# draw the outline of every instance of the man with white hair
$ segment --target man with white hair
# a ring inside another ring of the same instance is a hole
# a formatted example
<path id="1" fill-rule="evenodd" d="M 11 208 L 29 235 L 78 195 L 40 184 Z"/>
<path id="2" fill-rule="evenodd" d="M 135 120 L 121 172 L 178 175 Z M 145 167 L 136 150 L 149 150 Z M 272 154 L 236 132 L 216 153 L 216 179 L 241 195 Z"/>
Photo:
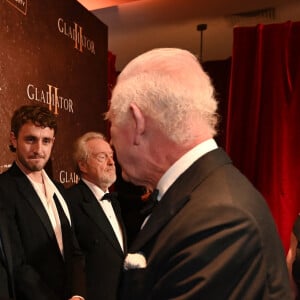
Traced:
<path id="1" fill-rule="evenodd" d="M 120 74 L 112 95 L 110 107 L 105 117 L 111 122 L 111 139 L 121 166 L 123 178 L 137 185 L 144 186 L 151 190 L 155 190 L 158 195 L 153 211 L 145 221 L 142 228 L 129 250 L 129 254 L 125 260 L 125 270 L 120 299 L 244 299 L 291 299 L 291 295 L 283 249 L 270 212 L 264 199 L 245 177 L 233 165 L 226 153 L 218 147 L 214 139 L 217 122 L 217 102 L 214 96 L 214 89 L 209 78 L 194 55 L 187 51 L 179 49 L 165 48 L 152 50 L 141 55 L 131 61 Z"/>
<path id="2" fill-rule="evenodd" d="M 87 132 L 78 138 L 75 144 L 73 155 L 80 181 L 68 190 L 71 211 L 73 215 L 74 229 L 80 246 L 86 258 L 87 296 L 87 300 L 97 300 L 102 299 L 109 300 L 113 300 L 117 299 L 117 295 L 123 263 L 126 251 L 126 235 L 118 199 L 111 193 L 109 193 L 109 189 L 116 180 L 116 173 L 113 150 L 105 138 L 103 134 L 96 132 Z"/>

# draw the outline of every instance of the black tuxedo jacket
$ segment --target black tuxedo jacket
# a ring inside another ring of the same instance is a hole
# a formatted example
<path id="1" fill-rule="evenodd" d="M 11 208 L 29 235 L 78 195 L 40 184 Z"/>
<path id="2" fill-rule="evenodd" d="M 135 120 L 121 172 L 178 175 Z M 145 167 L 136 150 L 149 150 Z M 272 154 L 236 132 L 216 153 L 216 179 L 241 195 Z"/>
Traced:
<path id="1" fill-rule="evenodd" d="M 13 258 L 11 244 L 9 226 L 6 214 L 2 205 L 0 203 L 0 237 L 1 241 L 0 256 L 0 300 L 14 299 L 14 290 L 13 269 Z"/>
<path id="2" fill-rule="evenodd" d="M 77 237 L 80 246 L 86 257 L 86 268 L 88 300 L 97 300 L 101 299 L 110 300 L 117 299 L 117 291 L 119 286 L 120 276 L 122 270 L 124 255 L 113 229 L 102 208 L 92 192 L 86 184 L 80 180 L 78 184 L 71 187 L 68 191 L 68 198 L 71 210 L 73 216 L 75 233 Z M 122 230 L 124 242 L 124 249 L 126 253 L 126 236 L 118 200 L 112 200 L 112 205 Z"/>
<path id="3" fill-rule="evenodd" d="M 25 261 L 21 266 L 17 268 L 15 273 L 17 298 L 21 300 L 46 300 L 51 299 L 64 300 L 68 299 L 73 295 L 80 295 L 85 296 L 85 291 L 84 262 L 82 254 L 76 244 L 75 235 L 72 242 L 71 249 L 72 254 L 64 258 L 60 252 L 53 229 L 46 211 L 36 192 L 28 179 L 15 163 L 14 163 L 10 169 L 0 175 L 0 193 L 3 201 L 10 207 L 11 213 L 14 217 L 18 233 L 18 237 L 14 236 L 14 240 L 20 240 L 22 245 Z M 60 192 L 64 195 L 63 189 L 59 185 Z"/>
<path id="4" fill-rule="evenodd" d="M 147 262 L 146 268 L 132 269 L 124 272 L 121 295 L 121 299 L 179 299 L 258 300 L 291 299 L 288 277 L 283 250 L 274 222 L 265 201 L 244 176 L 234 167 L 226 154 L 219 148 L 203 156 L 182 174 L 168 190 L 154 210 L 151 216 L 129 249 L 130 254 L 140 252 L 144 254 Z"/>

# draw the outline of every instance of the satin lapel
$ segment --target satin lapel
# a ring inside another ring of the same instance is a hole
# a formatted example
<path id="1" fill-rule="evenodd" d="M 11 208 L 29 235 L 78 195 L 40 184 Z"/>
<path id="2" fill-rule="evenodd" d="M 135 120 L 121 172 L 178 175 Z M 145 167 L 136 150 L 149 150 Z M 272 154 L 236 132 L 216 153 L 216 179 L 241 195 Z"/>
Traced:
<path id="1" fill-rule="evenodd" d="M 39 217 L 41 221 L 49 235 L 51 239 L 56 239 L 50 220 L 46 211 L 41 201 L 30 182 L 27 178 L 18 167 L 14 164 L 12 167 L 12 171 L 11 173 L 13 176 L 16 182 L 19 189 L 19 191 L 27 201 L 28 201 L 35 212 Z"/>
<path id="2" fill-rule="evenodd" d="M 83 209 L 89 217 L 99 228 L 105 235 L 114 248 L 123 256 L 123 252 L 115 234 L 113 229 L 102 208 L 98 202 L 94 195 L 88 187 L 82 182 L 80 185 L 80 188 L 84 196 L 84 200 L 80 203 Z"/>
<path id="3" fill-rule="evenodd" d="M 144 245 L 155 235 L 161 230 L 164 226 L 185 204 L 189 200 L 189 196 L 185 196 L 180 199 L 175 193 L 173 198 L 173 195 L 168 193 L 169 195 L 164 196 L 159 203 L 155 208 L 152 213 L 152 214 L 143 228 L 138 234 L 136 238 L 132 244 L 128 252 L 131 253 L 138 252 L 141 248 Z"/>
<path id="4" fill-rule="evenodd" d="M 138 252 L 142 247 L 166 225 L 174 215 L 176 215 L 189 199 L 192 192 L 203 180 L 217 168 L 222 165 L 231 163 L 230 159 L 222 149 L 219 148 L 208 153 L 199 159 L 178 178 L 165 194 L 153 211 L 149 219 L 143 228 L 138 234 L 129 250 L 130 253 Z"/>
<path id="5" fill-rule="evenodd" d="M 125 223 L 124 225 L 123 220 L 121 212 L 121 208 L 118 200 L 117 199 L 113 199 L 112 201 L 112 205 L 117 218 L 121 228 L 123 239 L 124 253 L 128 252 L 127 251 L 127 237 L 125 227 Z"/>

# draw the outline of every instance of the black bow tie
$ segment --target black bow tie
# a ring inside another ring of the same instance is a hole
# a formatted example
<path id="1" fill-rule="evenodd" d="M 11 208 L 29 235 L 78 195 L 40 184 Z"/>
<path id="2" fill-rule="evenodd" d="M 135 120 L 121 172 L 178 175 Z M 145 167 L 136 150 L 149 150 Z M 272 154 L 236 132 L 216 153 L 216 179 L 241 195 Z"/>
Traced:
<path id="1" fill-rule="evenodd" d="M 101 201 L 104 200 L 112 201 L 116 199 L 117 199 L 117 194 L 116 192 L 113 192 L 109 193 L 105 193 L 101 199 Z"/>
<path id="2" fill-rule="evenodd" d="M 160 190 L 155 189 L 149 196 L 144 206 L 141 210 L 140 212 L 141 214 L 146 216 L 152 213 L 152 210 L 157 206 L 158 202 L 157 198 L 159 191 Z"/>

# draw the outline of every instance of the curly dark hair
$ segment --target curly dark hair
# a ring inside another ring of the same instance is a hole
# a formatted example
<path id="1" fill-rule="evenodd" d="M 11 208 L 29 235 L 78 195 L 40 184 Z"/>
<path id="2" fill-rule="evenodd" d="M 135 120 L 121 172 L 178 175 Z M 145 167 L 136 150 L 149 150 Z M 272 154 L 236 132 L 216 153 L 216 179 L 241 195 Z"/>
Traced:
<path id="1" fill-rule="evenodd" d="M 11 121 L 11 133 L 12 131 L 17 139 L 20 130 L 23 125 L 29 122 L 31 122 L 35 125 L 43 128 L 48 127 L 54 130 L 54 136 L 57 131 L 57 121 L 56 117 L 47 107 L 39 105 L 23 105 L 14 111 Z M 9 147 L 12 152 L 15 152 L 16 150 L 11 144 Z"/>

